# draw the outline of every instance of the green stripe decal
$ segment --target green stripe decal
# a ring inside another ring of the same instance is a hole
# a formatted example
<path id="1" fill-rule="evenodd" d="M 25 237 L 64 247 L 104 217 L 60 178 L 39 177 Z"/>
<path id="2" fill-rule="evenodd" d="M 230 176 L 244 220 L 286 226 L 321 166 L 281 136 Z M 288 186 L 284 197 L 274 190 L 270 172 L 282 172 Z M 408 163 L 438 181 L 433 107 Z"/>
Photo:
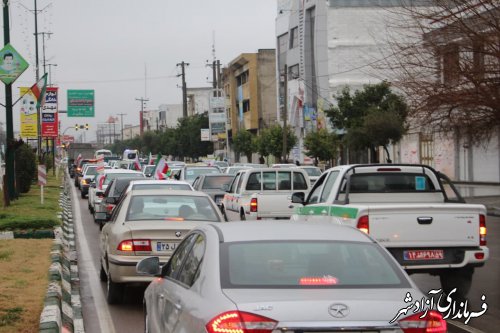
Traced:
<path id="1" fill-rule="evenodd" d="M 357 217 L 358 212 L 358 208 L 353 208 L 337 206 L 331 206 L 330 211 L 330 215 L 332 216 L 336 216 L 345 218 L 349 218 L 353 219 Z"/>
<path id="2" fill-rule="evenodd" d="M 357 217 L 358 212 L 357 208 L 344 207 L 340 206 L 331 206 L 324 205 L 320 206 L 307 206 L 298 208 L 297 213 L 299 215 L 325 215 L 336 216 L 344 218 L 349 218 L 353 219 Z"/>

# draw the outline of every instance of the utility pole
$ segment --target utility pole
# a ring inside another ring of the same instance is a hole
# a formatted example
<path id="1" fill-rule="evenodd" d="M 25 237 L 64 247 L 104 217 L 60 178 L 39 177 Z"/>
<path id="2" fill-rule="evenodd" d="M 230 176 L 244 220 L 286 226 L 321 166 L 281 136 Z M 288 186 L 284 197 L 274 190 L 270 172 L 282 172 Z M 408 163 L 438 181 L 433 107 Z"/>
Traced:
<path id="1" fill-rule="evenodd" d="M 39 80 L 39 62 L 38 39 L 38 35 L 37 17 L 38 13 L 37 6 L 37 0 L 34 0 L 34 6 L 35 28 L 35 56 L 36 80 L 34 81 L 38 82 Z M 40 107 L 37 107 L 37 129 L 38 145 L 37 150 L 40 163 L 41 161 L 42 155 L 41 146 L 42 148 L 41 126 L 41 116 Z"/>
<path id="2" fill-rule="evenodd" d="M 140 135 L 142 136 L 144 132 L 144 103 L 150 100 L 148 99 L 147 99 L 140 97 L 142 98 L 136 98 L 136 100 L 141 102 L 140 120 Z"/>
<path id="3" fill-rule="evenodd" d="M 58 66 L 57 64 L 53 64 L 49 63 L 49 64 L 46 65 L 49 67 L 49 72 L 48 79 L 49 77 L 48 83 L 49 81 L 48 86 L 52 86 L 52 78 L 51 69 L 52 67 L 56 67 Z"/>
<path id="4" fill-rule="evenodd" d="M 6 152 L 6 174 L 4 177 L 4 184 L 6 184 L 6 191 L 3 192 L 8 195 L 4 198 L 6 207 L 10 204 L 10 200 L 15 198 L 16 193 L 15 188 L 15 174 L 14 165 L 15 155 L 12 108 L 12 84 L 5 84 L 5 98 L 6 120 L 6 141 L 7 145 Z M 4 45 L 10 44 L 10 33 L 9 10 L 9 0 L 3 0 L 3 10 L 4 32 Z"/>
<path id="5" fill-rule="evenodd" d="M 40 32 L 39 35 L 42 35 L 42 47 L 43 65 L 44 73 L 46 73 L 46 65 L 45 48 L 45 35 L 47 35 L 50 39 L 50 36 L 54 33 L 48 32 Z"/>
<path id="6" fill-rule="evenodd" d="M 182 84 L 183 102 L 183 117 L 186 118 L 187 118 L 187 90 L 185 76 L 185 66 L 190 66 L 188 65 L 190 64 L 183 61 L 182 62 L 177 64 L 177 66 L 181 66 L 182 71 L 180 75 L 177 76 L 182 76 Z"/>
<path id="7" fill-rule="evenodd" d="M 283 114 L 283 149 L 282 153 L 283 157 L 283 163 L 286 163 L 287 147 L 287 114 L 288 110 L 287 101 L 288 97 L 287 86 L 287 80 L 288 82 L 287 73 L 288 69 L 286 63 L 284 66 L 284 71 L 283 75 L 284 79 L 284 93 Z"/>
<path id="8" fill-rule="evenodd" d="M 218 89 L 222 89 L 222 78 L 221 67 L 220 60 L 218 60 L 216 61 L 217 73 L 217 81 L 216 79 L 217 84 L 218 85 L 216 85 Z"/>
<path id="9" fill-rule="evenodd" d="M 123 141 L 124 140 L 123 135 L 123 128 L 124 130 L 123 121 L 123 116 L 127 114 L 123 113 L 119 113 L 118 116 L 120 116 L 121 120 L 121 141 Z"/>

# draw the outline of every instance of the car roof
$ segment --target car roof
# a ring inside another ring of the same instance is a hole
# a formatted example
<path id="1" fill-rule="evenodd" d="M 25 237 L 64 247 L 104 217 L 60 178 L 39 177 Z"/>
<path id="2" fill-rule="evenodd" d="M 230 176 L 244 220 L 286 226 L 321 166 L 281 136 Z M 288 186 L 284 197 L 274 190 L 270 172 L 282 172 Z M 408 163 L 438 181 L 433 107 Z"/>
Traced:
<path id="1" fill-rule="evenodd" d="M 323 240 L 344 241 L 363 242 L 370 243 L 374 242 L 369 236 L 357 229 L 352 227 L 328 223 L 279 221 L 272 220 L 266 221 L 262 220 L 257 222 L 248 221 L 242 222 L 234 222 L 214 225 L 220 235 L 222 235 L 224 242 L 259 241 L 274 240 Z M 199 228 L 209 228 L 207 226 Z"/>
<path id="2" fill-rule="evenodd" d="M 193 191 L 180 190 L 162 189 L 135 189 L 131 191 L 130 190 L 130 195 L 134 196 L 137 195 L 160 195 L 183 196 L 187 196 L 206 197 L 210 198 L 211 197 L 207 194 L 203 192 Z"/>
<path id="3" fill-rule="evenodd" d="M 190 185 L 188 182 L 176 180 L 167 180 L 149 179 L 140 178 L 142 179 L 130 181 L 132 185 L 141 184 L 171 184 L 176 185 L 174 184 L 187 185 L 191 186 Z"/>
<path id="4" fill-rule="evenodd" d="M 232 177 L 236 176 L 233 174 L 229 174 L 222 173 L 218 174 L 206 174 L 200 175 L 197 177 Z"/>
<path id="5" fill-rule="evenodd" d="M 103 171 L 105 172 L 103 173 L 108 174 L 113 174 L 117 173 L 119 174 L 132 173 L 141 174 L 142 176 L 142 172 L 133 170 L 123 169 L 108 169 Z"/>

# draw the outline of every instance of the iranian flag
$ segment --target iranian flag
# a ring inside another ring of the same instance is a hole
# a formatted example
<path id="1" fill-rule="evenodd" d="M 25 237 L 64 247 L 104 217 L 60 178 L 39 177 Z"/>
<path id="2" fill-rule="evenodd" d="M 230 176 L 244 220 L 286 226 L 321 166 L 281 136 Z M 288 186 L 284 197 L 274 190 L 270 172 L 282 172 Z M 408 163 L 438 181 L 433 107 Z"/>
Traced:
<path id="1" fill-rule="evenodd" d="M 165 160 L 161 155 L 162 154 L 158 154 L 157 157 L 156 162 L 156 166 L 154 172 L 154 179 L 161 180 L 166 179 L 165 173 L 166 174 L 168 170 L 168 165 Z"/>
<path id="2" fill-rule="evenodd" d="M 45 100 L 44 99 L 46 90 L 47 82 L 47 73 L 45 73 L 40 79 L 38 82 L 33 85 L 30 89 L 31 92 L 35 97 L 37 101 L 37 108 L 44 104 Z"/>
<path id="3" fill-rule="evenodd" d="M 148 160 L 148 163 L 147 164 L 151 165 L 155 163 L 154 159 L 153 158 L 152 153 L 150 152 Z"/>
<path id="4" fill-rule="evenodd" d="M 141 166 L 138 155 L 137 153 L 134 160 L 134 166 L 136 171 L 141 171 Z"/>

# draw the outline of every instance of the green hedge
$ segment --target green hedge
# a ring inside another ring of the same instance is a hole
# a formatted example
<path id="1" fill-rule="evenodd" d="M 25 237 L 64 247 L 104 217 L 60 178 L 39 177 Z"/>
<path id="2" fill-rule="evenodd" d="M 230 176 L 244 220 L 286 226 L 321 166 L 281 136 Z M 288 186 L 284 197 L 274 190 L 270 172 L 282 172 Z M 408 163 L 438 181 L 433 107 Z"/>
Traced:
<path id="1" fill-rule="evenodd" d="M 0 214 L 0 231 L 28 230 L 37 229 L 52 229 L 61 223 L 55 218 L 41 218 L 31 217 L 13 216 L 6 214 Z"/>

